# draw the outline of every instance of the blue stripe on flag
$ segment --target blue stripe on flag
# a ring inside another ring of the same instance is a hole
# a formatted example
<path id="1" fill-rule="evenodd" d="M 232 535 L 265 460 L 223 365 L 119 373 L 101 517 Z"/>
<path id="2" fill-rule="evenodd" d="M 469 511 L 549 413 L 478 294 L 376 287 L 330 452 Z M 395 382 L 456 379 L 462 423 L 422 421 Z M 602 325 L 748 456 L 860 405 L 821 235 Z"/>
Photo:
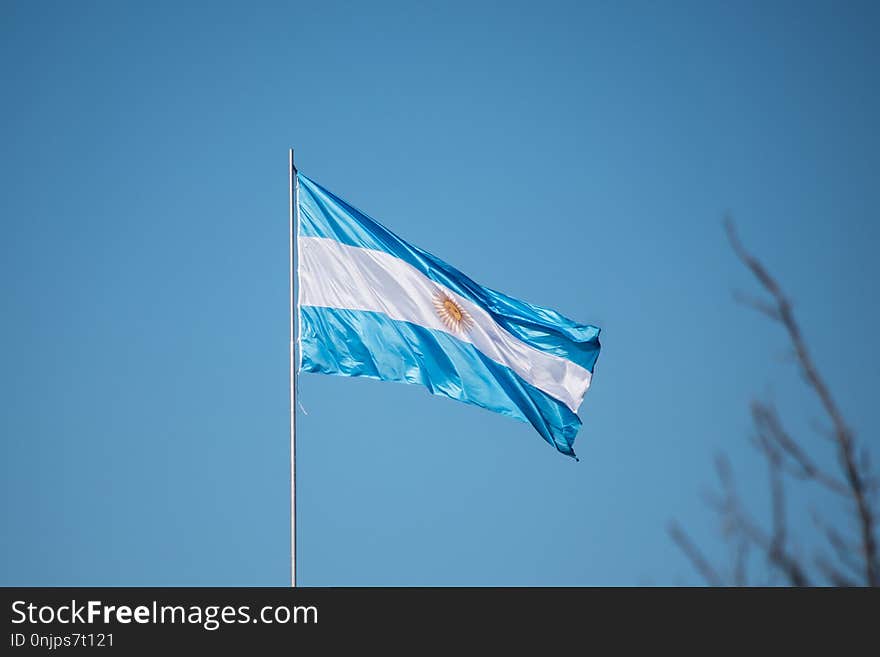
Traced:
<path id="1" fill-rule="evenodd" d="M 545 440 L 565 455 L 575 456 L 572 446 L 581 424 L 580 419 L 563 404 L 524 381 L 511 370 L 488 358 L 470 344 L 459 340 L 446 333 L 407 322 L 392 320 L 382 313 L 310 306 L 300 307 L 301 365 L 302 371 L 361 377 L 423 385 L 433 394 L 447 397 L 494 411 L 532 424 Z"/>
<path id="2" fill-rule="evenodd" d="M 510 333 L 536 349 L 568 359 L 592 372 L 600 350 L 599 328 L 574 322 L 553 310 L 524 302 L 478 284 L 456 269 L 435 256 L 406 242 L 374 220 L 299 172 L 298 177 L 300 185 L 299 202 L 300 222 L 299 235 L 330 238 L 346 245 L 384 251 L 407 262 L 426 276 L 485 308 L 496 322 Z"/>

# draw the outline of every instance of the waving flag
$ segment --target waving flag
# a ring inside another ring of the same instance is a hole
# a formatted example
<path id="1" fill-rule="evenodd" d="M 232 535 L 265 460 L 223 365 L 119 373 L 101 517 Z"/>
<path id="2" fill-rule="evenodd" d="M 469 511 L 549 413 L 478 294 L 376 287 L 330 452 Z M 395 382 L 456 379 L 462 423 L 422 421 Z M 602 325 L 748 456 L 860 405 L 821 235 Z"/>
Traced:
<path id="1" fill-rule="evenodd" d="M 569 320 L 553 310 L 532 305 L 480 285 L 440 259 L 408 243 L 360 211 L 298 172 L 298 302 L 300 332 L 299 371 L 363 377 L 423 385 L 432 393 L 476 405 L 532 424 L 542 437 L 562 453 L 574 457 L 573 443 L 581 423 L 576 413 L 589 386 L 600 348 L 598 328 Z"/>

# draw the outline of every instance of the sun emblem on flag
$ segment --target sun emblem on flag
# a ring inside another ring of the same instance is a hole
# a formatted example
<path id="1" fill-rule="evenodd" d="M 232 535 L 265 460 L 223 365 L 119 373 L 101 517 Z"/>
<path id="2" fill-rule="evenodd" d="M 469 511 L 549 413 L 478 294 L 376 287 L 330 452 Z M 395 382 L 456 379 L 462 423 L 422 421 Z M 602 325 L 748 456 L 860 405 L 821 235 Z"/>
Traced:
<path id="1" fill-rule="evenodd" d="M 456 333 L 464 332 L 471 328 L 473 321 L 468 312 L 456 301 L 448 294 L 442 291 L 437 291 L 433 298 L 433 303 L 438 316 L 444 324 L 451 332 Z"/>

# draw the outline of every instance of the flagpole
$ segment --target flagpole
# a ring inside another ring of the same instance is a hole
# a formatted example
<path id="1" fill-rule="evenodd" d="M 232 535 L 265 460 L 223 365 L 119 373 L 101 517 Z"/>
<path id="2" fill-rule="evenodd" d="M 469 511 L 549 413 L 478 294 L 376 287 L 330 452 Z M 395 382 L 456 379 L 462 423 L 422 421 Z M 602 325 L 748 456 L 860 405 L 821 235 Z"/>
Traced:
<path id="1" fill-rule="evenodd" d="M 295 435 L 296 415 L 296 406 L 295 337 L 294 275 L 294 264 L 295 232 L 296 224 L 294 214 L 298 211 L 297 186 L 295 180 L 296 169 L 294 163 L 294 153 L 292 147 L 289 151 L 289 199 L 290 203 L 289 222 L 290 247 L 289 252 L 290 330 L 290 444 L 290 507 L 291 545 L 290 549 L 291 563 L 290 571 L 291 587 L 296 587 L 296 502 L 295 498 L 296 488 L 296 469 L 295 465 L 296 449 Z"/>

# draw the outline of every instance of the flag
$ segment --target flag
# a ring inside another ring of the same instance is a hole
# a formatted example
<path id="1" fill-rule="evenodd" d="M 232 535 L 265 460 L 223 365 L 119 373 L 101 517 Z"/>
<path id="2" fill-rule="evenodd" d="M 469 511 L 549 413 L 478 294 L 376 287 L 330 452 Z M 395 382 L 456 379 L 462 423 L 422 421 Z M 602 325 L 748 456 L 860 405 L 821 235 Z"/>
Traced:
<path id="1" fill-rule="evenodd" d="M 432 393 L 472 404 L 532 424 L 541 436 L 562 453 L 574 457 L 573 444 L 581 423 L 576 413 L 589 386 L 600 348 L 598 328 L 575 322 L 550 309 L 532 305 L 480 285 L 441 259 L 411 244 L 301 173 L 297 173 L 297 222 L 299 345 L 298 371 L 361 377 L 423 385 Z"/>

